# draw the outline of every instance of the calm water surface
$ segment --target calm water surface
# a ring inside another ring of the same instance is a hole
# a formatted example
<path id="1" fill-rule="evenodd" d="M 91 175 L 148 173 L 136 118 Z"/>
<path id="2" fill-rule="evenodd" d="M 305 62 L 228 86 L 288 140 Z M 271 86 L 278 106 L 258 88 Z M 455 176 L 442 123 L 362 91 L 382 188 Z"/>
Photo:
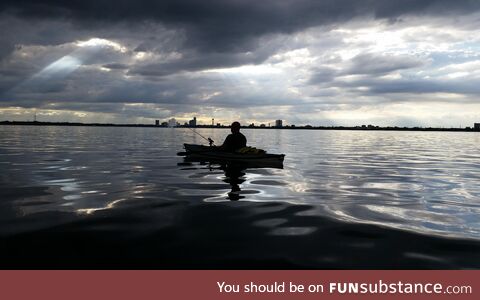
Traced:
<path id="1" fill-rule="evenodd" d="M 156 128 L 0 126 L 0 254 L 5 258 L 0 265 L 4 268 L 72 268 L 398 268 L 480 268 L 480 133 L 286 130 L 243 130 L 250 144 L 276 154 L 286 153 L 284 168 L 251 168 L 232 171 L 218 165 L 199 162 L 189 162 L 176 155 L 185 143 L 205 143 L 201 138 L 188 129 Z M 225 129 L 197 129 L 202 135 L 209 136 L 220 143 L 229 132 Z"/>

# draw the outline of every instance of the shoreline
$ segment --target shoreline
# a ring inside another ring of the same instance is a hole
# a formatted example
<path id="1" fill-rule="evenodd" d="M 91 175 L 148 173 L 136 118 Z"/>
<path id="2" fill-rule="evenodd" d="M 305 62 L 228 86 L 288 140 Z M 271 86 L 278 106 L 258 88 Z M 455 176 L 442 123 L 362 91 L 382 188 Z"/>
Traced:
<path id="1" fill-rule="evenodd" d="M 267 130 L 271 129 L 294 130 L 350 130 L 373 131 L 429 131 L 462 132 L 480 132 L 480 131 L 470 127 L 464 128 L 446 128 L 424 127 L 402 127 L 392 126 L 384 127 L 368 125 L 368 126 L 363 125 L 361 126 L 290 126 L 276 127 L 246 126 L 242 126 L 243 129 L 256 129 Z M 228 126 L 198 125 L 194 127 L 181 125 L 182 126 L 171 127 L 152 124 L 125 124 L 103 123 L 89 123 L 67 122 L 51 122 L 29 121 L 1 121 L 0 125 L 13 126 L 17 125 L 38 126 L 75 126 L 98 127 L 141 127 L 164 128 L 214 128 L 225 129 L 230 127 Z"/>

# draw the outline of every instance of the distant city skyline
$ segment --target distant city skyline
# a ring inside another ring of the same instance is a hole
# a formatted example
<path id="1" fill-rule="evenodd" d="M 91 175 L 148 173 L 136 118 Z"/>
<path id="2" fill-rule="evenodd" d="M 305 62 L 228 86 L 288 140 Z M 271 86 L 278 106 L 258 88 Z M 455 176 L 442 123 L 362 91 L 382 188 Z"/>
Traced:
<path id="1" fill-rule="evenodd" d="M 436 131 L 459 132 L 480 132 L 480 123 L 474 123 L 473 126 L 457 127 L 428 127 L 416 126 L 412 127 L 402 126 L 380 126 L 371 124 L 365 125 L 365 124 L 353 126 L 318 126 L 289 124 L 280 126 L 276 121 L 274 126 L 263 124 L 254 124 L 254 123 L 240 125 L 244 128 L 251 129 L 280 129 L 295 130 L 299 129 L 314 130 L 346 130 L 391 131 Z M 53 122 L 31 121 L 0 121 L 0 126 L 82 126 L 105 127 L 138 127 L 177 128 L 181 129 L 188 128 L 196 128 L 200 129 L 215 128 L 225 129 L 230 128 L 230 124 L 223 124 L 219 123 L 213 124 L 197 124 L 195 125 L 190 122 L 181 124 L 173 118 L 160 123 L 160 120 L 155 120 L 154 124 L 149 124 L 137 123 L 133 124 L 125 123 L 92 123 L 70 122 Z"/>
<path id="2" fill-rule="evenodd" d="M 284 120 L 284 124 L 323 126 L 354 126 L 371 123 L 377 126 L 468 127 L 480 121 L 480 1 L 457 0 L 394 1 L 390 0 L 299 0 L 231 1 L 207 0 L 123 1 L 121 6 L 111 0 L 98 1 L 64 2 L 45 0 L 19 2 L 7 0 L 0 7 L 0 121 L 31 121 L 125 123 L 151 124 L 158 120 L 167 121 L 174 118 L 182 124 L 196 116 L 197 124 L 228 123 L 235 119 L 244 124 L 274 124 L 277 119 Z"/>
<path id="3" fill-rule="evenodd" d="M 234 121 L 230 120 L 226 120 L 225 123 L 215 122 L 215 118 L 209 119 L 197 119 L 196 116 L 179 119 L 173 117 L 166 119 L 143 119 L 143 122 L 138 120 L 135 122 L 122 122 L 121 120 L 113 121 L 93 121 L 89 121 L 85 119 L 75 120 L 49 119 L 48 114 L 44 120 L 37 120 L 37 114 L 35 110 L 33 119 L 0 119 L 0 122 L 8 121 L 15 122 L 52 122 L 76 123 L 76 122 L 88 124 L 94 123 L 115 124 L 138 124 L 151 125 L 152 121 L 156 125 L 164 125 L 170 127 L 183 126 L 187 125 L 191 127 L 200 126 L 210 126 L 208 125 L 219 127 L 229 126 Z M 357 127 L 361 126 L 400 127 L 407 127 L 412 128 L 416 127 L 423 128 L 474 128 L 478 130 L 480 127 L 480 123 L 476 122 L 472 124 L 466 123 L 464 122 L 457 126 L 449 126 L 411 125 L 403 125 L 389 124 L 383 125 L 369 124 L 352 124 L 348 125 L 340 124 L 327 124 L 303 123 L 297 124 L 288 122 L 288 120 L 283 120 L 277 119 L 264 122 L 240 122 L 243 127 L 255 126 L 256 127 L 283 127 L 287 126 L 314 127 Z"/>

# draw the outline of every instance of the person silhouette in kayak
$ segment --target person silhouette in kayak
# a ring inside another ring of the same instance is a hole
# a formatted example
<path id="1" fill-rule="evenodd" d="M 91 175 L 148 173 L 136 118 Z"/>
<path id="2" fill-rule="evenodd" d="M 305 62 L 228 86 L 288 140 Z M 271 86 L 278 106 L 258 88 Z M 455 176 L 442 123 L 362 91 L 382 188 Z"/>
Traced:
<path id="1" fill-rule="evenodd" d="M 233 152 L 234 152 L 244 147 L 246 147 L 247 141 L 246 137 L 241 133 L 240 134 L 240 130 L 241 126 L 239 122 L 233 122 L 231 125 L 231 131 L 232 133 L 227 136 L 224 142 L 219 148 L 224 151 Z"/>

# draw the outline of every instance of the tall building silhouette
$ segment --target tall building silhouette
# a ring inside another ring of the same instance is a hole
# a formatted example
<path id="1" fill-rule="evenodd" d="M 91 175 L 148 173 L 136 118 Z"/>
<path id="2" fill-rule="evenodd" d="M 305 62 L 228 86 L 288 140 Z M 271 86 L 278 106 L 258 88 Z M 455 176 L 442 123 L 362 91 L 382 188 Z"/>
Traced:
<path id="1" fill-rule="evenodd" d="M 168 122 L 168 126 L 171 127 L 175 127 L 177 126 L 177 122 L 175 118 L 171 118 Z"/>

